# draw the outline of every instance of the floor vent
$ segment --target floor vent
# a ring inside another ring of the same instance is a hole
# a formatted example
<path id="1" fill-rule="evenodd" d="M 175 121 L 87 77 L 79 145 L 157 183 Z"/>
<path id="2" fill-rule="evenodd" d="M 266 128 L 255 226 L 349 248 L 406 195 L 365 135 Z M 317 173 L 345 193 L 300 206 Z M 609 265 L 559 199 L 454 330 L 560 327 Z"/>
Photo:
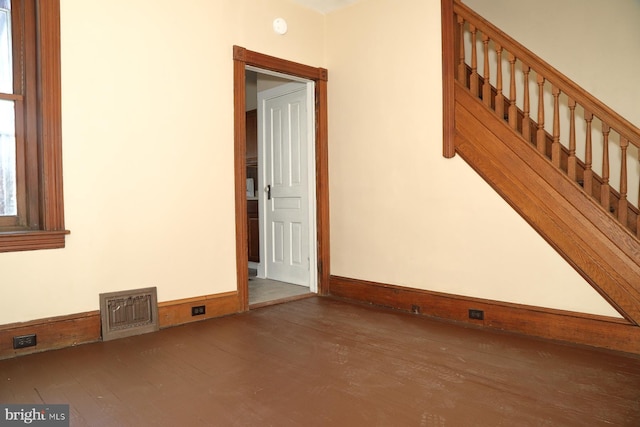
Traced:
<path id="1" fill-rule="evenodd" d="M 157 291 L 155 287 L 132 290 L 100 294 L 100 305 L 102 340 L 106 341 L 124 337 L 137 335 L 158 330 L 157 301 Z"/>

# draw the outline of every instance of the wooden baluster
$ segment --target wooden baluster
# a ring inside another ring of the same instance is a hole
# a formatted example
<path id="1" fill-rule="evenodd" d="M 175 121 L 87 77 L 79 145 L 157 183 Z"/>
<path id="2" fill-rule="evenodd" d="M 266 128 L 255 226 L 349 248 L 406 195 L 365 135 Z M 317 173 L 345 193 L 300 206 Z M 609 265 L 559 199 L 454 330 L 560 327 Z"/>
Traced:
<path id="1" fill-rule="evenodd" d="M 477 45 L 476 47 L 477 39 L 477 30 L 474 25 L 470 24 L 469 27 L 472 36 L 471 47 L 472 51 L 471 60 L 470 90 L 473 96 L 478 96 L 478 85 L 479 85 L 477 69 Z"/>
<path id="2" fill-rule="evenodd" d="M 522 134 L 527 141 L 531 142 L 530 116 L 530 98 L 529 79 L 530 67 L 524 64 L 522 64 L 524 87 L 523 111 Z"/>
<path id="3" fill-rule="evenodd" d="M 610 208 L 610 196 L 609 173 L 609 155 L 608 151 L 609 141 L 610 126 L 603 122 L 602 124 L 603 140 L 602 173 L 602 181 L 600 198 L 601 204 L 608 212 Z"/>
<path id="4" fill-rule="evenodd" d="M 459 34 L 459 47 L 458 70 L 458 81 L 467 87 L 467 70 L 465 60 L 465 56 L 464 27 L 465 23 L 464 18 L 458 15 L 457 19 Z"/>
<path id="5" fill-rule="evenodd" d="M 575 182 L 576 180 L 576 171 L 577 163 L 576 154 L 575 115 L 576 101 L 570 98 L 568 100 L 568 105 L 570 112 L 570 125 L 569 146 L 569 150 L 567 166 L 567 171 L 569 178 Z"/>
<path id="6" fill-rule="evenodd" d="M 585 158 L 585 167 L 583 179 L 583 186 L 585 191 L 589 196 L 593 196 L 593 182 L 592 159 L 592 126 L 593 114 L 586 110 L 584 112 L 586 124 Z"/>
<path id="7" fill-rule="evenodd" d="M 627 228 L 628 205 L 627 196 L 627 149 L 629 142 L 627 139 L 621 136 L 620 138 L 621 156 L 620 188 L 620 197 L 618 205 L 618 220 Z"/>
<path id="8" fill-rule="evenodd" d="M 552 155 L 551 156 L 553 165 L 560 169 L 560 159 L 561 155 L 560 136 L 559 111 L 559 99 L 560 89 L 554 86 L 553 85 L 552 92 L 554 100 L 553 125 Z"/>
<path id="9" fill-rule="evenodd" d="M 483 101 L 486 106 L 491 107 L 491 91 L 490 76 L 489 53 L 489 37 L 485 34 L 483 34 L 482 38 L 484 49 L 483 83 L 482 92 L 482 97 Z"/>
<path id="10" fill-rule="evenodd" d="M 510 83 L 509 104 L 508 118 L 509 124 L 513 130 L 517 130 L 517 119 L 516 96 L 515 69 L 515 65 L 516 59 L 514 55 L 510 51 L 508 57 L 510 65 Z"/>
<path id="11" fill-rule="evenodd" d="M 504 101 L 502 75 L 502 47 L 496 43 L 497 64 L 496 87 L 495 110 L 498 116 L 502 119 L 504 119 Z"/>
<path id="12" fill-rule="evenodd" d="M 545 78 L 538 73 L 537 75 L 538 91 L 538 119 L 537 128 L 536 143 L 538 151 L 545 155 L 546 151 L 546 138 L 544 126 L 544 86 Z"/>

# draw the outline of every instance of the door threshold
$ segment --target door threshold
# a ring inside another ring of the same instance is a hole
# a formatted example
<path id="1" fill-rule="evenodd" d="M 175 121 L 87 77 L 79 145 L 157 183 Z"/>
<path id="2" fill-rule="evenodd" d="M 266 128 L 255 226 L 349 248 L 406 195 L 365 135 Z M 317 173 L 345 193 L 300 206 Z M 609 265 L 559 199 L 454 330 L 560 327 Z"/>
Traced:
<path id="1" fill-rule="evenodd" d="M 312 292 L 308 292 L 308 293 L 297 295 L 266 301 L 255 303 L 249 305 L 249 310 L 260 308 L 268 306 L 290 302 L 302 299 L 310 298 L 318 295 Z"/>

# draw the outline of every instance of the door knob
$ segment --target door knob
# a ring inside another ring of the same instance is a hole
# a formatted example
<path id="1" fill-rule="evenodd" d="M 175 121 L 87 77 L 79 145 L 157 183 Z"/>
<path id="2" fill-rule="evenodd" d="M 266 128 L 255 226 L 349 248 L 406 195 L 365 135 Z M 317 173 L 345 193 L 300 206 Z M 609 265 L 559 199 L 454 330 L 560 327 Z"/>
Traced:
<path id="1" fill-rule="evenodd" d="M 271 186 L 269 183 L 265 188 L 265 190 L 267 194 L 267 200 L 270 200 L 271 198 Z"/>

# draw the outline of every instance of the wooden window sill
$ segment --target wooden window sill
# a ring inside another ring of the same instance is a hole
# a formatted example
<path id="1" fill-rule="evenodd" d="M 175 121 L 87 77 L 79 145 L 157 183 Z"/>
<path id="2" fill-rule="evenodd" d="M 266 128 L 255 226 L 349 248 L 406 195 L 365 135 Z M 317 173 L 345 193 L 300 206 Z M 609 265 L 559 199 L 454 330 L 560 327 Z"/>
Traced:
<path id="1" fill-rule="evenodd" d="M 35 231 L 26 231 L 6 232 L 0 233 L 0 252 L 8 252 L 47 249 L 65 248 L 65 236 L 71 233 L 69 230 L 49 231 L 33 230 Z"/>

